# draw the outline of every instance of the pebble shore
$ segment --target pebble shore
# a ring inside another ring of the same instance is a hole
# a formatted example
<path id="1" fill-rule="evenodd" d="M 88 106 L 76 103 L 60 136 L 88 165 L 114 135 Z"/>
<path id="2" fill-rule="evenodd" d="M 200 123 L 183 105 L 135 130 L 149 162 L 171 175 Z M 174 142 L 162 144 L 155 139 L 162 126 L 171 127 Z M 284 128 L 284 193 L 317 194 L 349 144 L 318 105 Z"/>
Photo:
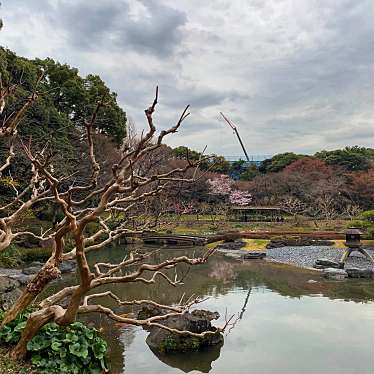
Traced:
<path id="1" fill-rule="evenodd" d="M 284 247 L 267 249 L 267 259 L 273 260 L 280 262 L 294 265 L 309 268 L 313 267 L 314 263 L 318 259 L 324 258 L 336 261 L 339 261 L 345 249 L 340 249 L 323 246 L 306 246 L 304 247 Z M 346 262 L 346 267 L 373 268 L 373 266 L 363 255 L 358 252 L 353 252 Z M 374 257 L 374 248 L 367 250 Z"/>

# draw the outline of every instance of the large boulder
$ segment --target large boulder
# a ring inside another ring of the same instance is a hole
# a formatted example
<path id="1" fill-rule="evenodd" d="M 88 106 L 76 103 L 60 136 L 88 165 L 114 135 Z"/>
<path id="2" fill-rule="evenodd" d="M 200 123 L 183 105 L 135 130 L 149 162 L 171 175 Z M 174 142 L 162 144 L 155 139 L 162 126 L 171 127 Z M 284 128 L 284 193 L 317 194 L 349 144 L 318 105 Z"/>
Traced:
<path id="1" fill-rule="evenodd" d="M 19 288 L 20 285 L 18 281 L 8 278 L 9 277 L 0 276 L 0 308 L 5 310 L 9 308 L 18 298 L 22 293 L 22 292 Z"/>
<path id="2" fill-rule="evenodd" d="M 331 268 L 327 268 L 323 270 L 322 274 L 324 278 L 335 280 L 343 280 L 348 277 L 348 273 L 345 270 L 341 269 Z"/>
<path id="3" fill-rule="evenodd" d="M 181 352 L 200 349 L 207 346 L 211 346 L 223 343 L 223 335 L 216 327 L 212 326 L 211 321 L 219 318 L 218 312 L 212 312 L 204 310 L 195 310 L 182 314 L 168 317 L 164 320 L 159 321 L 159 323 L 170 328 L 182 331 L 187 331 L 199 334 L 210 330 L 213 334 L 207 334 L 203 337 L 198 337 L 187 334 L 183 334 L 171 332 L 165 329 L 153 326 L 147 328 L 150 332 L 146 340 L 147 343 L 152 350 L 164 353 L 173 352 Z M 157 310 L 157 308 L 149 308 L 145 311 L 144 308 L 138 313 L 138 318 L 144 319 L 156 315 L 162 315 L 169 312 L 164 310 Z"/>
<path id="4" fill-rule="evenodd" d="M 222 251 L 231 250 L 239 250 L 244 247 L 246 246 L 246 242 L 240 239 L 238 240 L 232 241 L 228 241 L 218 245 L 216 248 L 218 250 L 224 250 Z"/>

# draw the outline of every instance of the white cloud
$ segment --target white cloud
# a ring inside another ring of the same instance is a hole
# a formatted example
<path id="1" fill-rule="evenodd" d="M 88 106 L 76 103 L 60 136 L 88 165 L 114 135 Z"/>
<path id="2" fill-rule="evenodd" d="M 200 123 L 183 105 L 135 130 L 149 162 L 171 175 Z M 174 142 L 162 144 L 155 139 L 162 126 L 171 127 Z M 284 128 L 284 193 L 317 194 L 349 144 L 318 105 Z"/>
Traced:
<path id="1" fill-rule="evenodd" d="M 285 151 L 308 152 L 356 144 L 370 146 L 374 142 L 373 119 L 374 112 L 372 84 L 374 73 L 374 5 L 373 1 L 335 0 L 214 0 L 209 1 L 185 0 L 105 0 L 98 3 L 86 0 L 4 0 L 2 10 L 5 26 L 1 33 L 2 44 L 19 53 L 30 57 L 51 57 L 80 68 L 83 73 L 93 72 L 101 75 L 118 94 L 124 108 L 140 127 L 144 125 L 143 110 L 152 100 L 155 84 L 160 85 L 160 104 L 156 119 L 162 128 L 174 122 L 185 105 L 191 103 L 192 114 L 179 134 L 168 141 L 172 145 L 182 144 L 201 150 L 208 143 L 209 151 L 228 155 L 241 154 L 240 149 L 235 138 L 224 124 L 218 120 L 218 112 L 222 110 L 238 125 L 250 154 L 267 154 Z"/>

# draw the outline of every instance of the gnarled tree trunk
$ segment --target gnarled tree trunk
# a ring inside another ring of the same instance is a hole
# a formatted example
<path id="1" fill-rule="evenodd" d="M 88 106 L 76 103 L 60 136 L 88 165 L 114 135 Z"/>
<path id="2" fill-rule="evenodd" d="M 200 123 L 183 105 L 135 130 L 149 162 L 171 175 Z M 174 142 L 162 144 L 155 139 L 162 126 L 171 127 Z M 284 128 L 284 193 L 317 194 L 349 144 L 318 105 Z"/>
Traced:
<path id="1" fill-rule="evenodd" d="M 51 307 L 40 310 L 32 313 L 29 317 L 25 328 L 18 343 L 11 352 L 11 357 L 18 360 L 24 359 L 26 355 L 27 351 L 27 343 L 37 334 L 41 327 L 42 327 L 49 322 L 61 316 L 64 312 L 63 308 L 58 306 L 51 306 Z"/>

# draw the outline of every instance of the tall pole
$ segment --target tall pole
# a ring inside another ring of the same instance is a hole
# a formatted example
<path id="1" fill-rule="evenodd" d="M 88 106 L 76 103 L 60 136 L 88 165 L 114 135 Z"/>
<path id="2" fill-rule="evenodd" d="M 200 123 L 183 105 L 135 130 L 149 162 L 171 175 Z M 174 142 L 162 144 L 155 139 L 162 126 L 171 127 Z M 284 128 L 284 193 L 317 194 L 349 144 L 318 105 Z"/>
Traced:
<path id="1" fill-rule="evenodd" d="M 245 147 L 242 141 L 238 131 L 235 125 L 221 112 L 220 113 L 221 115 L 228 124 L 234 131 L 238 139 L 243 151 L 248 162 L 250 162 L 250 160 L 245 148 Z"/>

